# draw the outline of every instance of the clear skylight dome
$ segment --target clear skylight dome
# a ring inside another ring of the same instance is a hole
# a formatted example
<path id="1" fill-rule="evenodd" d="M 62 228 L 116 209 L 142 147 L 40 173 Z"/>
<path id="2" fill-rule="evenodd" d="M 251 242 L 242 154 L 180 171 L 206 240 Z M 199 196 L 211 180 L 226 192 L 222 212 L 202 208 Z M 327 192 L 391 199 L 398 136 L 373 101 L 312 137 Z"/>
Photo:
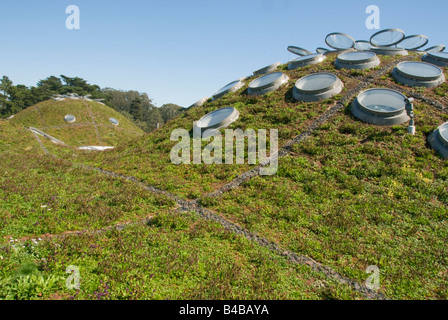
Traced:
<path id="1" fill-rule="evenodd" d="M 64 118 L 65 121 L 69 123 L 72 123 L 76 121 L 76 117 L 73 115 L 66 115 Z"/>
<path id="2" fill-rule="evenodd" d="M 244 84 L 241 80 L 237 80 L 228 84 L 216 92 L 213 96 L 214 99 L 217 99 L 231 92 L 233 92 L 239 89 L 244 86 Z"/>
<path id="3" fill-rule="evenodd" d="M 208 136 L 213 135 L 214 131 L 210 131 L 208 135 L 204 135 L 204 131 L 212 129 L 217 130 L 228 126 L 239 118 L 239 111 L 232 107 L 225 107 L 214 111 L 204 116 L 199 120 L 195 124 L 194 130 L 195 130 L 199 133 L 203 134 L 203 138 Z"/>
<path id="4" fill-rule="evenodd" d="M 340 54 L 335 62 L 335 66 L 339 69 L 343 68 L 348 69 L 368 69 L 373 68 L 380 65 L 380 61 L 376 54 L 372 52 L 364 51 L 356 51 L 354 52 L 349 52 Z"/>
<path id="5" fill-rule="evenodd" d="M 118 120 L 114 118 L 110 118 L 109 120 L 111 124 L 112 123 L 114 125 L 118 126 L 119 125 L 119 121 Z"/>
<path id="6" fill-rule="evenodd" d="M 423 87 L 432 88 L 438 86 L 445 81 L 445 77 L 442 70 L 438 67 L 432 64 L 421 62 L 408 61 L 410 62 L 403 62 L 397 65 L 392 74 L 395 79 L 399 82 L 409 86 L 418 87 Z"/>
<path id="7" fill-rule="evenodd" d="M 353 101 L 351 109 L 354 116 L 363 121 L 377 125 L 400 125 L 410 120 L 405 110 L 406 106 L 405 102 L 406 96 L 397 91 L 383 88 L 377 88 L 373 89 L 369 89 L 364 91 Z"/>
<path id="8" fill-rule="evenodd" d="M 433 46 L 428 48 L 423 51 L 427 52 L 440 52 L 444 51 L 446 47 L 443 45 L 435 45 L 437 46 Z"/>
<path id="9" fill-rule="evenodd" d="M 363 40 L 359 40 L 355 42 L 355 46 L 353 47 L 357 50 L 362 51 L 369 51 L 372 47 L 372 46 L 369 41 Z"/>
<path id="10" fill-rule="evenodd" d="M 373 47 L 372 46 L 371 51 L 377 53 L 375 54 L 384 55 L 394 56 L 399 55 L 406 56 L 409 54 L 408 51 L 402 48 L 392 47 Z"/>
<path id="11" fill-rule="evenodd" d="M 306 76 L 302 78 L 297 81 L 293 90 L 293 98 L 300 101 L 313 102 L 327 99 L 341 92 L 344 86 L 341 80 L 336 76 L 330 73 L 318 73 Z"/>
<path id="12" fill-rule="evenodd" d="M 420 48 L 421 48 L 427 44 L 429 40 L 427 36 L 423 35 L 413 35 L 406 37 L 401 41 L 397 44 L 397 47 L 402 48 L 408 50 L 416 50 Z"/>
<path id="13" fill-rule="evenodd" d="M 209 98 L 205 97 L 191 105 L 192 106 L 188 107 L 188 109 L 196 107 L 199 107 L 203 105 L 208 99 Z"/>
<path id="14" fill-rule="evenodd" d="M 422 57 L 422 60 L 429 63 L 436 65 L 440 67 L 448 67 L 448 52 L 427 52 L 427 54 Z"/>
<path id="15" fill-rule="evenodd" d="M 261 77 L 252 81 L 249 85 L 248 90 L 248 95 L 261 95 L 278 89 L 278 88 L 289 81 L 289 77 L 281 72 L 276 72 Z"/>
<path id="16" fill-rule="evenodd" d="M 399 29 L 386 29 L 380 31 L 376 33 L 370 38 L 370 42 L 372 46 L 377 47 L 385 47 L 392 46 L 397 44 L 405 38 L 405 36 L 404 31 L 403 31 Z"/>
<path id="17" fill-rule="evenodd" d="M 293 46 L 288 46 L 287 50 L 294 54 L 301 56 L 309 55 L 313 53 L 305 49 L 299 47 Z"/>
<path id="18" fill-rule="evenodd" d="M 448 122 L 447 122 L 443 124 L 437 129 L 437 130 L 430 135 L 429 134 L 428 140 L 432 147 L 440 153 L 443 157 L 448 159 Z"/>
<path id="19" fill-rule="evenodd" d="M 317 53 L 324 54 L 331 52 L 331 50 L 321 47 L 318 47 L 316 50 Z"/>
<path id="20" fill-rule="evenodd" d="M 313 54 L 299 57 L 293 60 L 289 63 L 288 69 L 291 70 L 306 66 L 308 65 L 317 64 L 325 60 L 326 58 L 323 54 L 315 53 L 317 54 Z"/>
<path id="21" fill-rule="evenodd" d="M 328 46 L 337 50 L 344 50 L 348 49 L 353 48 L 355 44 L 355 40 L 350 36 L 344 33 L 332 33 L 328 35 L 327 34 L 325 41 Z"/>
<path id="22" fill-rule="evenodd" d="M 255 76 L 267 74 L 272 72 L 276 70 L 281 64 L 281 62 L 276 62 L 278 63 L 273 64 L 258 70 L 253 72 L 253 73 Z"/>

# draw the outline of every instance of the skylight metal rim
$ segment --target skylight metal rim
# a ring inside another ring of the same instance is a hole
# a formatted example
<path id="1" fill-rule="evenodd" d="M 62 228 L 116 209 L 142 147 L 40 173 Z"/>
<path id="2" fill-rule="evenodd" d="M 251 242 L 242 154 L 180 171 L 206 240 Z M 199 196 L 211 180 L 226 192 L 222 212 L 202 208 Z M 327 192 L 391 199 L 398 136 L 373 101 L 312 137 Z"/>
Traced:
<path id="1" fill-rule="evenodd" d="M 322 62 L 327 58 L 324 54 L 316 53 L 311 55 L 314 57 L 310 57 L 307 59 L 296 61 L 295 60 L 302 58 L 300 57 L 299 57 L 289 62 L 288 69 L 291 70 L 307 66 L 308 65 L 314 64 L 318 64 Z M 301 57 L 305 57 L 307 56 L 303 56 Z"/>
<path id="2" fill-rule="evenodd" d="M 448 139 L 442 136 L 442 129 L 444 129 L 448 130 L 448 122 L 445 122 L 445 123 L 438 127 L 438 135 L 437 135 L 439 139 L 443 145 L 448 148 Z"/>
<path id="3" fill-rule="evenodd" d="M 325 54 L 330 52 L 332 51 L 326 48 L 320 47 L 319 47 L 317 48 L 316 49 L 316 53 L 323 54 Z M 321 51 L 325 51 L 323 52 L 319 52 L 319 50 Z"/>
<path id="4" fill-rule="evenodd" d="M 306 94 L 312 94 L 310 95 L 322 93 L 332 90 L 338 86 L 339 85 L 338 80 L 341 81 L 337 76 L 331 73 L 325 72 L 321 73 L 316 73 L 305 76 L 297 80 L 294 87 L 300 92 Z M 334 77 L 334 79 L 333 83 L 329 86 L 321 89 L 313 90 L 307 90 L 301 89 L 297 86 L 299 83 L 304 81 L 308 78 L 319 76 L 320 75 L 329 75 L 333 77 Z"/>
<path id="5" fill-rule="evenodd" d="M 426 62 L 410 61 L 406 61 L 399 63 L 395 68 L 396 72 L 400 75 L 411 80 L 424 81 L 432 81 L 439 80 L 444 74 L 442 69 L 435 65 Z M 436 76 L 428 77 L 418 76 L 409 74 L 399 69 L 400 66 L 405 64 L 409 64 L 410 63 L 416 63 L 425 64 L 432 67 L 437 68 L 440 72 L 440 74 Z"/>
<path id="6" fill-rule="evenodd" d="M 234 122 L 238 119 L 240 114 L 238 110 L 235 108 L 230 106 L 226 106 L 215 110 L 207 114 L 202 117 L 197 121 L 195 126 L 199 129 L 203 131 L 209 130 L 210 129 L 214 129 L 218 130 L 219 129 L 227 126 Z M 231 109 L 232 111 L 225 119 L 213 125 L 209 126 L 202 126 L 200 125 L 203 120 L 207 117 L 223 109 Z"/>
<path id="7" fill-rule="evenodd" d="M 381 30 L 377 32 L 371 36 L 370 41 L 371 45 L 375 47 L 390 47 L 395 45 L 402 41 L 406 36 L 405 37 L 405 33 L 403 30 L 396 28 L 389 28 L 391 29 L 387 29 Z M 384 33 L 389 32 L 392 31 L 397 31 L 401 33 L 403 37 L 398 41 L 387 45 L 382 45 L 374 44 L 372 41 L 373 38 L 378 35 Z"/>
<path id="8" fill-rule="evenodd" d="M 354 48 L 354 46 L 356 42 L 351 36 L 345 33 L 338 32 L 334 32 L 327 35 L 325 39 L 325 43 L 330 47 L 337 50 L 346 50 Z M 333 46 L 328 43 L 328 38 L 333 35 L 340 35 L 344 36 L 348 38 L 353 42 L 352 46 L 348 47 L 337 47 Z"/>
<path id="9" fill-rule="evenodd" d="M 369 59 L 359 60 L 347 60 L 341 59 L 341 56 L 346 55 L 352 53 L 359 53 L 356 51 L 353 52 L 350 52 L 342 53 L 337 57 L 337 61 L 338 60 L 344 64 L 358 64 L 367 63 L 375 61 L 378 57 L 376 54 L 376 53 L 369 51 L 360 51 L 362 52 L 374 54 Z"/>
<path id="10" fill-rule="evenodd" d="M 445 62 L 448 63 L 448 53 L 446 52 L 428 52 L 427 55 L 433 59 L 441 62 Z M 447 54 L 447 58 L 444 58 L 434 55 L 436 53 L 445 53 Z"/>
<path id="11" fill-rule="evenodd" d="M 446 48 L 446 46 L 444 45 L 437 45 L 430 47 L 423 50 L 423 51 L 427 53 L 432 52 L 443 52 Z M 441 50 L 439 51 L 427 51 L 430 50 L 434 49 L 437 48 L 441 48 Z"/>
<path id="12" fill-rule="evenodd" d="M 296 55 L 303 56 L 304 56 L 308 55 L 313 54 L 313 53 L 303 48 L 295 46 L 289 46 L 288 45 L 287 50 L 290 52 Z M 306 53 L 304 54 L 300 54 L 296 52 L 292 51 L 294 49 L 298 49 L 298 51 L 302 51 Z"/>
<path id="13" fill-rule="evenodd" d="M 370 51 L 370 50 L 372 46 L 370 42 L 366 40 L 356 40 L 355 43 L 354 49 L 358 50 L 359 51 Z M 356 44 L 359 43 L 365 43 L 369 44 L 370 48 L 366 50 L 362 49 L 360 49 L 356 48 Z"/>
<path id="14" fill-rule="evenodd" d="M 268 92 L 276 90 L 284 84 L 288 82 L 290 78 L 285 74 L 282 72 L 274 72 L 262 76 L 256 79 L 255 79 L 249 84 L 248 89 L 248 94 L 251 95 L 259 95 L 264 94 Z M 280 74 L 280 77 L 269 83 L 261 86 L 255 87 L 252 86 L 254 82 L 262 78 L 263 77 L 271 75 L 276 73 Z M 266 90 L 268 89 L 273 89 L 271 90 Z"/>
<path id="15" fill-rule="evenodd" d="M 392 47 L 372 47 L 369 51 L 376 53 L 377 55 L 381 55 L 394 56 L 400 55 L 404 56 L 409 55 L 409 54 L 408 50 L 400 48 Z"/>
<path id="16" fill-rule="evenodd" d="M 212 95 L 213 99 L 216 99 L 220 98 L 229 93 L 234 92 L 238 90 L 242 87 L 244 86 L 244 82 L 243 82 L 240 80 L 235 80 L 225 85 L 214 94 Z M 234 83 L 235 84 L 231 87 L 221 92 L 220 91 L 224 88 L 232 84 Z"/>
<path id="17" fill-rule="evenodd" d="M 399 48 L 399 44 L 404 41 L 411 38 L 416 37 L 420 37 L 426 39 L 426 41 L 423 45 L 415 47 L 410 48 L 406 48 L 400 47 L 406 50 L 417 50 L 423 47 L 428 44 L 429 40 L 429 39 L 426 35 L 420 34 L 414 34 L 416 35 L 405 36 L 397 45 Z"/>
<path id="18" fill-rule="evenodd" d="M 432 52 L 429 52 L 422 56 L 421 60 L 425 62 L 427 62 L 435 65 L 439 67 L 444 67 L 442 68 L 448 67 L 448 61 L 446 61 L 438 60 L 430 55 L 428 55 Z"/>
<path id="19" fill-rule="evenodd" d="M 399 109 L 392 111 L 378 111 L 370 109 L 366 106 L 360 102 L 360 97 L 366 93 L 366 92 L 373 91 L 384 90 L 396 93 L 403 97 L 403 102 L 406 98 L 406 96 L 400 92 L 396 90 L 385 88 L 372 88 L 363 91 L 357 96 L 355 100 L 360 108 L 361 109 L 366 112 L 376 116 L 381 116 L 388 117 L 401 114 L 405 110 L 405 106 L 404 106 L 400 109 Z"/>
<path id="20" fill-rule="evenodd" d="M 76 117 L 74 115 L 68 114 L 65 116 L 64 117 L 64 121 L 68 123 L 72 123 L 76 122 Z M 67 117 L 73 117 L 73 118 L 72 120 L 68 120 Z"/>
<path id="21" fill-rule="evenodd" d="M 281 65 L 281 62 L 277 62 L 275 63 L 260 69 L 253 72 L 254 76 L 264 75 L 274 71 L 275 70 Z"/>
<path id="22" fill-rule="evenodd" d="M 111 117 L 110 119 L 109 117 L 109 122 L 115 126 L 118 126 L 119 125 L 119 121 L 115 118 Z M 114 120 L 118 123 L 115 123 L 111 120 Z"/>

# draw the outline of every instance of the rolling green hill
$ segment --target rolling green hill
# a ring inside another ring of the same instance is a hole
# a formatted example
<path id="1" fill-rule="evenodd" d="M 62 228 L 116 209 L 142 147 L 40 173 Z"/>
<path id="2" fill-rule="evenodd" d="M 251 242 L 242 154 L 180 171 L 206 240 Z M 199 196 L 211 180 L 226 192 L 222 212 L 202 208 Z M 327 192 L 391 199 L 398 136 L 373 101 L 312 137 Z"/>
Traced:
<path id="1" fill-rule="evenodd" d="M 115 146 L 119 143 L 135 137 L 141 136 L 144 132 L 136 126 L 128 119 L 116 111 L 104 105 L 93 101 L 64 99 L 64 101 L 47 100 L 24 110 L 15 115 L 10 121 L 13 125 L 36 128 L 72 147 L 91 145 L 96 146 Z M 68 123 L 63 120 L 66 115 L 75 115 L 76 121 L 72 123 Z M 109 118 L 116 118 L 119 122 L 118 126 L 111 124 Z"/>
<path id="2" fill-rule="evenodd" d="M 2 247 L 0 297 L 11 297 L 18 284 L 17 276 L 30 260 L 35 264 L 35 277 L 41 277 L 46 286 L 31 282 L 29 291 L 21 290 L 24 297 L 41 298 L 250 299 L 448 299 L 448 162 L 429 146 L 426 138 L 447 119 L 447 82 L 435 89 L 412 88 L 397 83 L 391 76 L 392 69 L 402 60 L 419 61 L 420 55 L 412 53 L 407 57 L 380 56 L 381 65 L 371 70 L 360 71 L 338 70 L 333 66 L 337 55 L 331 52 L 323 63 L 289 71 L 286 64 L 279 67 L 291 80 L 278 90 L 262 96 L 248 96 L 247 89 L 252 77 L 246 78 L 244 87 L 219 99 L 191 109 L 152 133 L 136 137 L 108 152 L 94 153 L 63 148 L 41 139 L 43 150 L 32 134 L 17 126 L 40 125 L 42 130 L 67 143 L 71 138 L 52 129 L 70 109 L 81 102 L 73 102 L 61 113 L 42 120 L 38 114 L 54 103 L 29 109 L 8 122 L 0 122 L 0 151 L 4 173 L 0 177 L 0 206 Z M 257 165 L 171 164 L 170 151 L 176 143 L 170 140 L 171 131 L 178 128 L 192 129 L 193 123 L 209 112 L 230 105 L 239 110 L 241 117 L 228 128 L 278 129 L 280 153 L 278 173 L 271 176 L 259 176 Z M 415 99 L 416 131 L 414 136 L 407 134 L 407 124 L 381 127 L 361 122 L 350 114 L 350 104 L 362 90 L 375 87 L 393 88 Z M 344 82 L 344 89 L 338 96 L 320 102 L 302 103 L 292 99 L 292 89 L 299 78 L 315 72 L 332 72 Z M 65 268 L 71 264 L 80 267 L 83 280 L 79 291 L 65 289 L 63 281 L 51 277 L 64 277 Z M 369 275 L 365 270 L 373 264 L 380 269 L 380 288 L 378 292 L 367 288 L 364 284 Z M 107 128 L 108 116 L 96 110 L 94 116 L 100 128 Z M 11 249 L 10 238 L 26 248 L 15 251 Z M 96 140 L 92 132 L 84 141 L 81 133 L 76 142 Z M 80 122 L 89 121 L 88 113 L 79 113 Z M 43 238 L 37 245 L 31 239 Z"/>

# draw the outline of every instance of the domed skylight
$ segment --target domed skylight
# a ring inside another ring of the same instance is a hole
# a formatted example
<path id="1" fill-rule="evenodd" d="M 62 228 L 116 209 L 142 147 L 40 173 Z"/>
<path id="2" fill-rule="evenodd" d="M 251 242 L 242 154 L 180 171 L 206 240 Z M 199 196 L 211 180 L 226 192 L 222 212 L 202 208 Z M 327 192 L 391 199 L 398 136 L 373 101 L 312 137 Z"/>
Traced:
<path id="1" fill-rule="evenodd" d="M 438 67 L 432 64 L 421 62 L 407 61 L 409 62 L 403 62 L 397 65 L 392 74 L 395 79 L 399 82 L 409 86 L 416 87 L 424 87 L 431 88 L 436 87 L 445 81 L 445 77 L 442 70 Z"/>
<path id="2" fill-rule="evenodd" d="M 326 58 L 323 54 L 315 53 L 317 54 L 313 54 L 299 57 L 293 60 L 289 63 L 288 69 L 291 70 L 306 66 L 308 65 L 317 64 L 325 60 Z"/>
<path id="3" fill-rule="evenodd" d="M 64 118 L 64 120 L 68 123 L 72 123 L 76 121 L 76 117 L 73 115 L 69 115 L 71 114 L 67 115 Z"/>
<path id="4" fill-rule="evenodd" d="M 428 140 L 432 147 L 440 153 L 444 158 L 448 158 L 448 122 L 447 122 L 442 125 L 434 132 L 428 137 Z"/>
<path id="5" fill-rule="evenodd" d="M 267 74 L 272 72 L 276 70 L 281 64 L 281 62 L 276 62 L 278 63 L 273 64 L 258 70 L 253 72 L 253 73 L 255 76 Z"/>
<path id="6" fill-rule="evenodd" d="M 294 54 L 301 56 L 303 56 L 312 54 L 313 53 L 305 49 L 298 47 L 294 46 L 290 46 L 286 49 L 289 51 Z"/>
<path id="7" fill-rule="evenodd" d="M 244 86 L 244 84 L 241 80 L 237 80 L 228 84 L 216 92 L 213 96 L 214 99 L 217 99 L 231 92 L 237 91 L 239 89 Z"/>
<path id="8" fill-rule="evenodd" d="M 343 68 L 348 69 L 368 69 L 373 68 L 380 65 L 380 61 L 376 54 L 372 52 L 364 51 L 354 51 L 356 52 L 351 52 L 340 54 L 335 62 L 335 66 L 339 69 Z"/>
<path id="9" fill-rule="evenodd" d="M 369 89 L 362 92 L 352 103 L 351 110 L 354 116 L 363 121 L 377 125 L 400 125 L 410 120 L 406 112 L 406 106 L 405 102 L 406 96 L 397 91 L 383 88 L 377 88 L 373 89 Z"/>
<path id="10" fill-rule="evenodd" d="M 416 50 L 420 48 L 421 48 L 427 44 L 429 40 L 427 36 L 423 35 L 413 35 L 406 37 L 401 41 L 397 44 L 397 47 L 402 48 L 408 50 Z"/>
<path id="11" fill-rule="evenodd" d="M 397 44 L 405 38 L 405 36 L 404 31 L 403 31 L 399 29 L 386 29 L 378 32 L 373 35 L 370 39 L 370 43 L 375 47 L 385 47 L 392 46 Z"/>
<path id="12" fill-rule="evenodd" d="M 422 57 L 422 60 L 429 63 L 436 65 L 440 67 L 448 67 L 448 52 L 428 52 L 427 54 Z"/>
<path id="13" fill-rule="evenodd" d="M 350 36 L 344 33 L 332 33 L 328 35 L 327 36 L 325 40 L 325 41 L 328 46 L 337 50 L 344 50 L 348 49 L 353 48 L 355 44 L 355 40 Z"/>
<path id="14" fill-rule="evenodd" d="M 406 56 L 409 54 L 408 51 L 402 48 L 394 47 L 373 47 L 372 46 L 371 51 L 377 53 L 375 54 L 383 55 L 394 56 L 399 55 Z"/>
<path id="15" fill-rule="evenodd" d="M 112 123 L 114 125 L 118 126 L 119 125 L 119 121 L 118 120 L 114 118 L 110 118 L 109 120 L 111 124 Z"/>
<path id="16" fill-rule="evenodd" d="M 293 90 L 293 98 L 300 101 L 311 102 L 327 99 L 341 92 L 344 86 L 341 80 L 336 76 L 330 73 L 318 73 L 306 76 L 302 78 L 297 81 Z"/>
<path id="17" fill-rule="evenodd" d="M 248 95 L 261 95 L 278 89 L 278 88 L 289 81 L 289 77 L 281 72 L 276 72 L 261 77 L 253 81 L 249 84 L 248 91 Z"/>
<path id="18" fill-rule="evenodd" d="M 199 133 L 203 134 L 203 139 L 214 134 L 213 130 L 209 131 L 208 134 L 204 135 L 204 131 L 212 129 L 217 130 L 222 128 L 227 127 L 232 123 L 238 119 L 239 115 L 239 111 L 232 107 L 225 107 L 220 109 L 219 109 L 207 114 L 195 123 L 194 130 Z"/>

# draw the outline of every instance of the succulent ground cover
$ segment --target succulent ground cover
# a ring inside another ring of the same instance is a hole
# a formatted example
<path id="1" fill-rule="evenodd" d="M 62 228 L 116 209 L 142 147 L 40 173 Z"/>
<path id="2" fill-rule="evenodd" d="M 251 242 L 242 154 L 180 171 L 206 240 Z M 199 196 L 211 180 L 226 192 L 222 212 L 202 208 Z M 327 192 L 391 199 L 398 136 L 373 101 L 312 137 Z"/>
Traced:
<path id="1" fill-rule="evenodd" d="M 114 150 L 96 153 L 56 145 L 42 137 L 38 138 L 18 124 L 0 121 L 0 153 L 2 165 L 0 169 L 1 267 L 0 298 L 69 299 L 366 299 L 359 291 L 305 264 L 295 263 L 270 248 L 270 243 L 299 256 L 305 256 L 360 284 L 366 282 L 368 266 L 377 265 L 380 271 L 380 295 L 395 299 L 448 299 L 448 163 L 427 143 L 427 136 L 448 119 L 446 83 L 434 89 L 410 88 L 397 83 L 391 76 L 392 67 L 402 58 L 381 56 L 381 66 L 363 71 L 337 70 L 333 64 L 337 56 L 331 53 L 323 63 L 291 71 L 284 65 L 279 67 L 291 80 L 275 92 L 255 97 L 247 95 L 247 86 L 254 77 L 245 80 L 245 86 L 238 91 L 191 109 L 152 133 L 120 142 Z M 169 153 L 176 142 L 170 140 L 171 131 L 178 128 L 192 129 L 193 122 L 208 113 L 225 106 L 232 106 L 240 110 L 240 118 L 229 129 L 278 129 L 280 148 L 305 131 L 311 133 L 291 146 L 280 160 L 277 173 L 272 176 L 253 175 L 218 193 L 219 189 L 243 177 L 254 165 L 196 165 L 172 164 Z M 417 133 L 413 136 L 407 134 L 406 125 L 383 127 L 362 123 L 350 114 L 350 104 L 356 96 L 353 89 L 392 88 L 414 97 Z M 331 99 L 313 103 L 303 103 L 292 100 L 292 89 L 299 78 L 315 72 L 332 72 L 344 82 L 344 91 Z M 66 269 L 69 264 L 80 267 L 82 280 L 81 290 L 76 291 L 65 289 Z M 264 239 L 260 242 L 251 241 L 225 224 L 203 219 L 199 213 L 203 208 L 249 234 Z M 311 126 L 330 110 L 337 110 L 312 130 Z M 98 120 L 97 127 L 100 132 L 110 124 Z M 418 61 L 421 56 L 412 54 L 405 59 Z M 102 110 L 95 110 L 95 117 L 103 119 Z M 30 116 L 36 116 L 36 110 L 29 109 Z M 384 74 L 377 75 L 388 64 Z"/>

